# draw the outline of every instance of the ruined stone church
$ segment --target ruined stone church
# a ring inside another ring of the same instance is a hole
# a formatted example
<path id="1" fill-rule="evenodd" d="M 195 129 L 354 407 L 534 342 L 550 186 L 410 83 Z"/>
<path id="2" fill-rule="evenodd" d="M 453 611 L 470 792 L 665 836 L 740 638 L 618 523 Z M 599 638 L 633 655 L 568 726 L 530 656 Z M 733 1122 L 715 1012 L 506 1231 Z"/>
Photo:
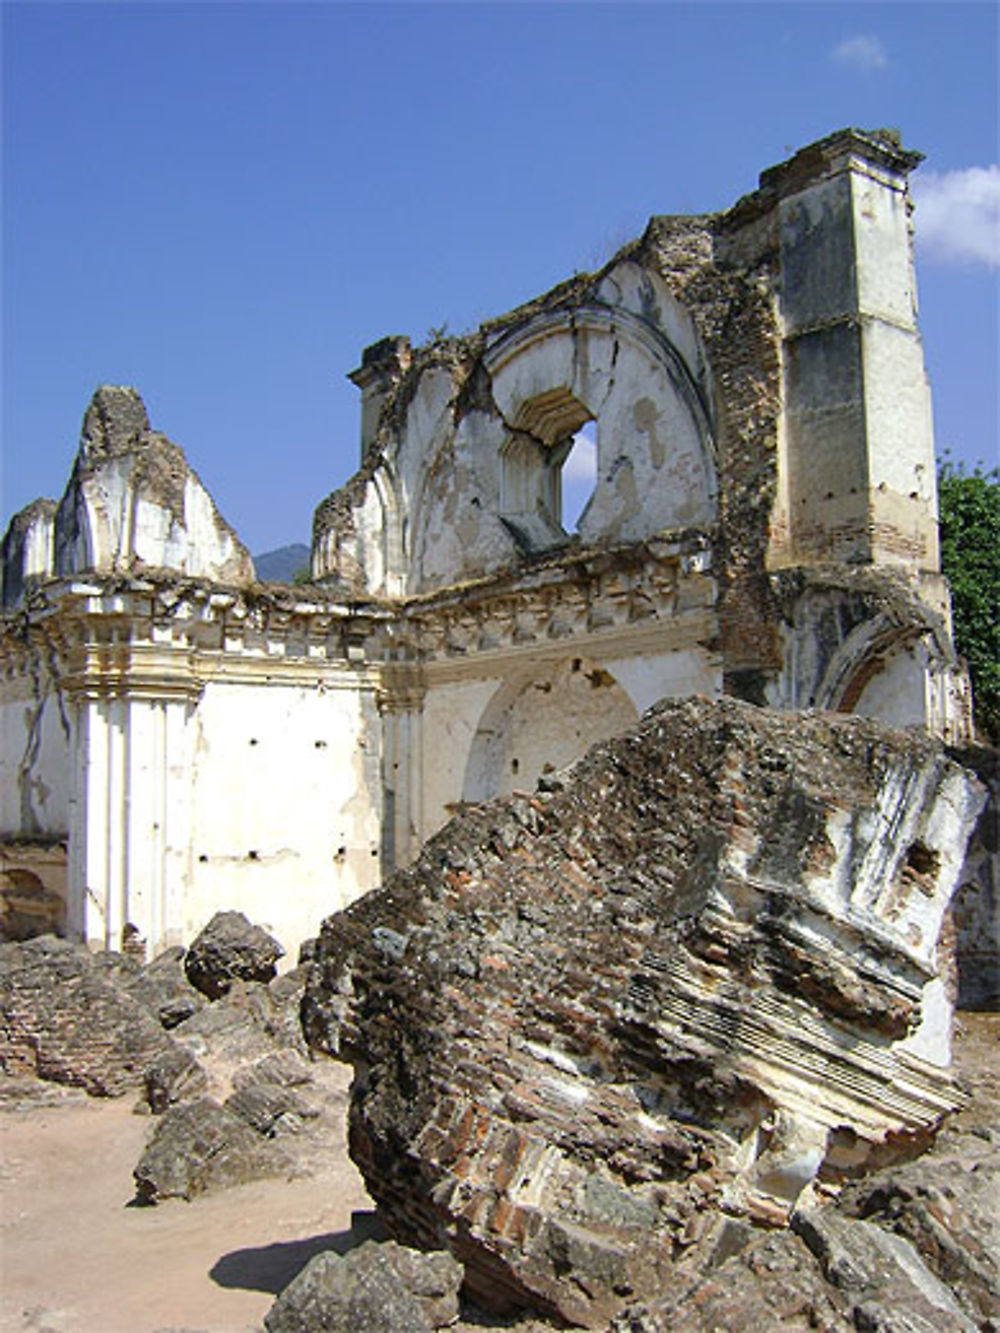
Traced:
<path id="1" fill-rule="evenodd" d="M 533 786 L 666 696 L 734 696 L 781 709 L 813 708 L 860 713 L 958 741 L 970 732 L 968 685 L 951 643 L 948 590 L 939 572 L 932 417 L 916 313 L 908 175 L 921 159 L 889 131 L 842 130 L 762 173 L 758 189 L 719 215 L 656 218 L 597 273 L 580 275 L 464 337 L 441 337 L 420 348 L 391 336 L 366 349 L 351 377 L 361 393 L 360 469 L 316 509 L 308 586 L 266 585 L 178 447 L 153 428 L 134 389 L 101 387 L 86 412 L 76 465 L 61 501 L 39 500 L 14 517 L 3 540 L 0 840 L 6 918 L 13 933 L 48 926 L 103 947 L 143 946 L 149 954 L 191 938 L 217 909 L 236 907 L 270 928 L 289 950 L 417 851 L 459 805 Z M 574 531 L 562 519 L 563 470 L 582 431 L 596 446 L 596 482 Z"/>

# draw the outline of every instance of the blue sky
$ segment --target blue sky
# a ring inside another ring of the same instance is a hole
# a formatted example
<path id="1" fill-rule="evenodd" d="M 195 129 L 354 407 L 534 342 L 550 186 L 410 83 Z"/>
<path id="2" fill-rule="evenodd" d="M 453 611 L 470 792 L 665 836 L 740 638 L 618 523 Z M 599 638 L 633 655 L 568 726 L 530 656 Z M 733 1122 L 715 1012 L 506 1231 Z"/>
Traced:
<path id="1" fill-rule="evenodd" d="M 88 397 L 100 381 L 136 385 L 156 426 L 178 443 L 252 551 L 309 538 L 313 506 L 351 474 L 358 455 L 357 391 L 346 379 L 364 346 L 391 332 L 422 340 L 433 326 L 459 332 L 605 259 L 653 214 L 721 210 L 755 187 L 759 171 L 840 126 L 900 126 L 906 145 L 928 155 L 915 180 L 922 329 L 934 396 L 937 443 L 968 463 L 994 461 L 998 448 L 998 9 L 994 4 L 258 3 L 112 3 L 3 3 L 3 260 L 2 517 L 43 493 L 57 498 L 66 483 Z"/>

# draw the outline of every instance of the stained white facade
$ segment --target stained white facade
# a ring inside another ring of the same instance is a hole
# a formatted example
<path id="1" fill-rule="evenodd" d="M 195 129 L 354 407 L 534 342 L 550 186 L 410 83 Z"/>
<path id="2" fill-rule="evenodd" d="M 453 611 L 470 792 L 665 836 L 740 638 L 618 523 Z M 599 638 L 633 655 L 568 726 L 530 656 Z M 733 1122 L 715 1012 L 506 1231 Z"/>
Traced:
<path id="1" fill-rule="evenodd" d="M 712 218 L 657 219 L 597 275 L 583 275 L 469 336 L 415 349 L 402 337 L 376 343 L 352 377 L 361 391 L 361 469 L 316 510 L 312 585 L 298 589 L 257 583 L 250 559 L 175 445 L 151 429 L 134 390 L 102 388 L 87 411 L 77 463 L 62 503 L 38 502 L 13 520 L 3 544 L 1 867 L 12 902 L 34 874 L 55 925 L 98 946 L 119 947 L 129 925 L 152 952 L 189 939 L 217 909 L 237 907 L 273 930 L 289 950 L 418 849 L 458 805 L 532 786 L 665 696 L 738 694 L 772 706 L 850 709 L 958 739 L 969 729 L 967 687 L 950 645 L 947 591 L 938 573 L 931 415 L 916 322 L 906 177 L 918 159 L 890 136 L 844 131 L 764 174 L 756 194 Z M 562 525 L 562 466 L 583 426 L 596 437 L 597 476 L 575 533 Z"/>

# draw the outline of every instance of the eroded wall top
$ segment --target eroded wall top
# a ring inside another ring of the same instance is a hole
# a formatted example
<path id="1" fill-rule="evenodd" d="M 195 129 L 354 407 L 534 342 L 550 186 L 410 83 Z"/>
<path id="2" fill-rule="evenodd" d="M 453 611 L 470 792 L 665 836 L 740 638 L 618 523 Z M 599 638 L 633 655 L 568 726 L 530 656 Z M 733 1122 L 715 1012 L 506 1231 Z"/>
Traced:
<path id="1" fill-rule="evenodd" d="M 686 218 L 658 217 L 598 273 L 576 277 L 469 335 L 412 348 L 406 338 L 390 337 L 368 349 L 352 377 L 362 391 L 362 467 L 349 484 L 319 505 L 314 524 L 313 575 L 352 595 L 400 596 L 425 593 L 508 569 L 539 552 L 634 543 L 664 531 L 696 529 L 712 538 L 731 671 L 778 661 L 777 612 L 766 583 L 771 569 L 798 564 L 890 564 L 922 576 L 936 571 L 934 469 L 930 409 L 915 311 L 907 177 L 921 156 L 903 149 L 895 131 L 842 130 L 761 174 L 759 188 L 722 214 Z M 562 520 L 561 491 L 573 441 L 587 425 L 596 437 L 597 464 L 592 495 L 574 531 Z"/>
<path id="2" fill-rule="evenodd" d="M 314 574 L 362 593 L 391 596 L 417 594 L 495 573 L 531 556 L 565 548 L 633 543 L 658 532 L 712 528 L 718 515 L 714 386 L 693 318 L 644 255 L 624 253 L 598 275 L 581 277 L 469 335 L 413 350 L 405 339 L 388 339 L 368 350 L 354 381 L 362 388 L 363 465 L 354 480 L 317 510 L 314 539 Z M 582 429 L 589 428 L 596 455 L 592 492 L 574 531 L 563 515 L 564 468 Z"/>
<path id="3" fill-rule="evenodd" d="M 176 445 L 151 428 L 143 401 L 134 388 L 103 386 L 96 391 L 84 417 L 78 451 L 70 481 L 60 503 L 38 500 L 12 519 L 2 546 L 3 606 L 14 608 L 31 585 L 52 576 L 69 577 L 86 573 L 104 574 L 155 569 L 232 584 L 252 583 L 255 572 L 249 555 Z"/>

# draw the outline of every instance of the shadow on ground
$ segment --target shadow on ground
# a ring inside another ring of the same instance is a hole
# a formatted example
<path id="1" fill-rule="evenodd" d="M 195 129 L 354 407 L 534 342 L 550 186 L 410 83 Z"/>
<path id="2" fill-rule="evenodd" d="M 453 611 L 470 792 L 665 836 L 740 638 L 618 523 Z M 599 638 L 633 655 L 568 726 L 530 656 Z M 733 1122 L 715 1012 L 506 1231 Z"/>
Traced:
<path id="1" fill-rule="evenodd" d="M 236 1250 L 221 1256 L 209 1271 L 209 1275 L 216 1284 L 225 1288 L 237 1288 L 279 1294 L 316 1254 L 331 1250 L 343 1255 L 358 1243 L 351 1231 L 341 1231 L 322 1234 L 293 1241 Z"/>

